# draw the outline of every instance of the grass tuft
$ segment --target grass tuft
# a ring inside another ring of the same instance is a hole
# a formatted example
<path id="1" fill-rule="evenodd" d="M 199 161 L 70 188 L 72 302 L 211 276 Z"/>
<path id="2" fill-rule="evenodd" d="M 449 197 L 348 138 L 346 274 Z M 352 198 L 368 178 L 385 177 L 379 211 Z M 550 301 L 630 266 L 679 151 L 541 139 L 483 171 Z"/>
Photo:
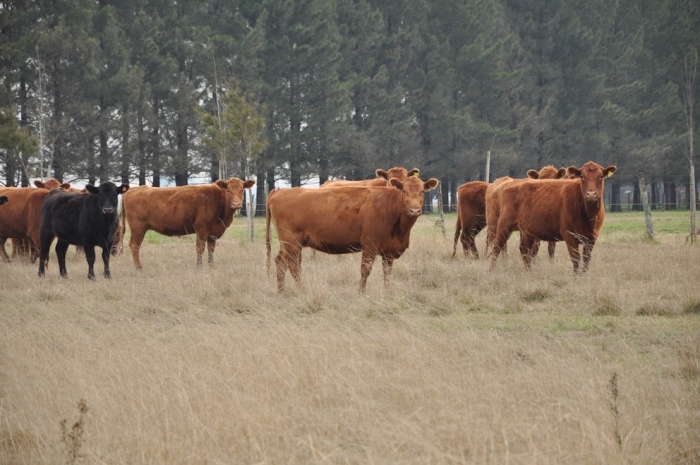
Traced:
<path id="1" fill-rule="evenodd" d="M 533 291 L 524 293 L 521 297 L 524 302 L 529 303 L 537 302 L 541 302 L 551 297 L 551 293 L 545 289 L 536 289 Z"/>
<path id="2" fill-rule="evenodd" d="M 621 314 L 621 310 L 619 306 L 613 302 L 610 298 L 606 297 L 600 297 L 596 299 L 597 309 L 593 312 L 592 316 L 618 316 Z"/>
<path id="3" fill-rule="evenodd" d="M 636 310 L 635 314 L 639 316 L 673 316 L 674 312 L 670 309 L 664 306 L 659 303 L 645 303 Z"/>
<path id="4" fill-rule="evenodd" d="M 700 299 L 691 299 L 686 301 L 683 307 L 682 314 L 691 314 L 700 315 Z"/>

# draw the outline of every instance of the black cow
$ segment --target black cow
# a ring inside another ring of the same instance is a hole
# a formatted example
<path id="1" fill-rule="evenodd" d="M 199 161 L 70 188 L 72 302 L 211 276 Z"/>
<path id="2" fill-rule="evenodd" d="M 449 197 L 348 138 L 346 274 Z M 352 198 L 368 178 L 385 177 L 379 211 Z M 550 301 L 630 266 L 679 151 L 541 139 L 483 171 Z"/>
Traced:
<path id="1" fill-rule="evenodd" d="M 97 187 L 87 184 L 87 194 L 69 192 L 60 190 L 53 190 L 45 197 L 42 209 L 42 221 L 40 235 L 40 253 L 39 276 L 44 276 L 44 269 L 54 237 L 59 238 L 55 248 L 58 260 L 61 277 L 67 277 L 65 258 L 69 244 L 78 245 L 84 248 L 89 268 L 88 278 L 94 281 L 95 246 L 101 246 L 104 265 L 104 278 L 110 278 L 109 259 L 118 226 L 118 195 L 128 191 L 129 185 L 117 186 L 110 182 L 106 182 Z"/>
<path id="2" fill-rule="evenodd" d="M 0 196 L 0 205 L 2 205 L 8 202 L 8 197 L 6 196 Z"/>

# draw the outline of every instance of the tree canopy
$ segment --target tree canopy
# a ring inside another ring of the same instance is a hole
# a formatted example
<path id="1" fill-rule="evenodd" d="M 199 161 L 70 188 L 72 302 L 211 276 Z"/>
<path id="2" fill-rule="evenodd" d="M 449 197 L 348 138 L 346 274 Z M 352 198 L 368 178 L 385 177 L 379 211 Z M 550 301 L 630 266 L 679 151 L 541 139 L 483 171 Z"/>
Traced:
<path id="1" fill-rule="evenodd" d="M 0 179 L 7 185 L 25 184 L 32 177 L 54 176 L 62 181 L 119 179 L 123 182 L 158 185 L 167 180 L 183 186 L 199 176 L 214 180 L 221 174 L 258 177 L 258 189 L 279 179 L 294 185 L 336 177 L 356 179 L 372 176 L 375 169 L 394 166 L 419 167 L 423 175 L 438 177 L 454 191 L 459 183 L 484 177 L 485 151 L 492 150 L 491 176 L 517 175 L 549 163 L 564 166 L 592 161 L 619 165 L 621 180 L 628 173 L 630 183 L 643 168 L 650 180 L 687 180 L 688 172 L 688 124 L 684 90 L 684 60 L 700 51 L 700 8 L 690 0 L 585 0 L 349 0 L 231 0 L 62 0 L 57 2 L 9 0 L 0 4 L 0 73 L 3 91 L 0 96 Z M 231 112 L 259 111 L 260 156 L 252 162 L 236 162 L 234 142 L 212 132 L 216 121 L 202 116 L 224 106 Z M 694 121 L 700 112 L 696 104 L 690 113 Z"/>

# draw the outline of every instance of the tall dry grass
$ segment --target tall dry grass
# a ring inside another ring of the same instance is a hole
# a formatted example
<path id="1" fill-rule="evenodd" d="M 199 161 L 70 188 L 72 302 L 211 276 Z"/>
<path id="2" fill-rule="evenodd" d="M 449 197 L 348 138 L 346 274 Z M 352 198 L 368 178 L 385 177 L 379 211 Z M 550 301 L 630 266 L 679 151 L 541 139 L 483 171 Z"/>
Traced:
<path id="1" fill-rule="evenodd" d="M 85 258 L 69 256 L 67 281 L 59 277 L 54 256 L 45 279 L 39 279 L 34 264 L 0 264 L 0 464 L 66 463 L 153 464 L 306 463 L 526 463 L 530 464 L 593 463 L 700 463 L 700 292 L 698 287 L 700 248 L 685 245 L 681 238 L 668 238 L 655 246 L 628 238 L 604 237 L 594 250 L 590 273 L 576 277 L 561 245 L 552 264 L 543 252 L 528 273 L 513 252 L 489 274 L 487 261 L 451 260 L 452 238 L 443 239 L 433 216 L 419 219 L 408 252 L 396 262 L 390 289 L 383 289 L 380 262 L 376 263 L 365 294 L 358 293 L 360 256 L 304 255 L 302 286 L 296 286 L 288 275 L 287 292 L 278 296 L 273 275 L 265 275 L 264 243 L 233 239 L 246 225 L 239 218 L 217 248 L 214 267 L 196 268 L 193 241 L 175 239 L 143 246 L 143 272 L 134 271 L 129 253 L 112 260 L 112 280 L 87 281 Z M 79 444 L 66 435 L 79 422 Z M 85 412 L 77 407 L 84 398 Z"/>

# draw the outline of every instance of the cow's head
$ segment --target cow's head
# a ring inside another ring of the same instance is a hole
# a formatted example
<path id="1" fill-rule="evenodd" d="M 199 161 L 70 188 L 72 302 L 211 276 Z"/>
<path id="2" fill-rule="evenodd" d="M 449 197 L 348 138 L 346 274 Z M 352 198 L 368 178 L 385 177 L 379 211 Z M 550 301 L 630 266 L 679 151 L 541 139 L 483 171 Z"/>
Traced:
<path id="1" fill-rule="evenodd" d="M 404 205 L 406 214 L 410 217 L 417 217 L 421 215 L 424 201 L 424 193 L 434 188 L 438 185 L 438 179 L 432 178 L 425 182 L 416 176 L 411 176 L 402 182 L 397 179 L 390 179 L 390 185 L 403 192 Z"/>
<path id="2" fill-rule="evenodd" d="M 118 187 L 113 183 L 109 182 L 103 182 L 98 188 L 91 184 L 87 184 L 85 187 L 88 193 L 97 196 L 98 205 L 103 215 L 108 216 L 116 215 L 118 208 L 118 195 L 124 193 L 129 189 L 129 185 L 122 185 Z"/>
<path id="3" fill-rule="evenodd" d="M 35 180 L 34 183 L 37 188 L 42 188 L 48 190 L 56 189 L 69 190 L 71 187 L 70 183 L 62 183 L 55 178 L 51 178 L 43 182 L 40 180 Z"/>
<path id="4" fill-rule="evenodd" d="M 226 191 L 226 200 L 228 204 L 233 210 L 237 210 L 242 207 L 245 196 L 244 189 L 252 188 L 255 184 L 255 180 L 246 180 L 244 181 L 235 177 L 233 177 L 226 181 L 220 180 L 215 181 L 216 186 Z"/>
<path id="5" fill-rule="evenodd" d="M 532 169 L 527 171 L 527 176 L 532 179 L 557 179 L 564 178 L 567 174 L 567 169 L 563 168 L 558 169 L 551 165 L 549 165 L 542 168 L 539 172 Z"/>
<path id="6" fill-rule="evenodd" d="M 386 171 L 382 169 L 377 169 L 375 173 L 377 177 L 381 177 L 387 180 L 393 179 L 397 179 L 402 182 L 406 180 L 409 177 L 414 176 L 418 176 L 420 172 L 418 168 L 414 168 L 408 171 L 402 167 L 394 167 Z"/>
<path id="7" fill-rule="evenodd" d="M 594 203 L 598 202 L 602 199 L 604 184 L 604 179 L 613 175 L 616 171 L 616 166 L 612 165 L 605 168 L 595 162 L 589 161 L 579 169 L 573 166 L 568 168 L 568 172 L 570 176 L 581 179 L 581 188 L 584 199 L 588 202 Z"/>

